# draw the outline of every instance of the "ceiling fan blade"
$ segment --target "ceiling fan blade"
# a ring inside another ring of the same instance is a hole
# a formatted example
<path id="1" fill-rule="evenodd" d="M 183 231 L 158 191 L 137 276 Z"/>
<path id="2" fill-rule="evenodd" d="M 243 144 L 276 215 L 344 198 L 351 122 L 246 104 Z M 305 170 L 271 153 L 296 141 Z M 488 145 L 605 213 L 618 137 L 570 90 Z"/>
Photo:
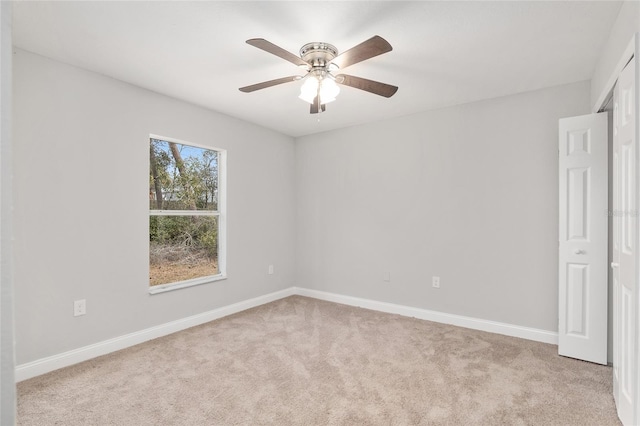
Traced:
<path id="1" fill-rule="evenodd" d="M 274 44 L 264 39 L 260 38 L 256 38 L 247 40 L 246 43 L 279 57 L 299 66 L 308 66 L 309 64 L 298 56 L 293 54 Z"/>
<path id="2" fill-rule="evenodd" d="M 318 114 L 321 107 L 319 97 L 317 94 L 313 102 L 310 107 L 310 114 Z"/>
<path id="3" fill-rule="evenodd" d="M 318 97 L 316 97 L 313 104 L 311 104 L 310 109 L 310 114 L 316 114 L 319 112 L 317 102 L 318 104 L 317 98 Z M 323 112 L 327 111 L 326 110 L 326 106 L 327 105 L 324 104 L 320 105 L 320 110 Z"/>
<path id="4" fill-rule="evenodd" d="M 272 80 L 263 82 L 252 85 L 239 88 L 240 91 L 247 93 L 266 88 L 285 83 L 291 82 L 299 79 L 299 76 L 290 76 Z"/>
<path id="5" fill-rule="evenodd" d="M 336 82 L 339 84 L 349 86 L 388 98 L 394 95 L 397 91 L 399 87 L 391 85 L 350 75 L 341 74 L 336 76 Z"/>
<path id="6" fill-rule="evenodd" d="M 349 66 L 388 52 L 392 50 L 392 46 L 383 38 L 377 35 L 342 53 L 332 60 L 331 63 L 336 64 L 341 70 Z"/>

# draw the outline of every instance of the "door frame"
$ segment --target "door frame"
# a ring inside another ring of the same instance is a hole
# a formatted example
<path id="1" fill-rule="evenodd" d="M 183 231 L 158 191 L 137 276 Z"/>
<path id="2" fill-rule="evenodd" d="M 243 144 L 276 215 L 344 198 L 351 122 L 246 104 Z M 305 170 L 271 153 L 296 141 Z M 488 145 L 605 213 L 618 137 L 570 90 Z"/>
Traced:
<path id="1" fill-rule="evenodd" d="M 613 90 L 620 74 L 625 67 L 632 58 L 636 57 L 635 88 L 635 95 L 634 99 L 636 114 L 640 113 L 640 33 L 635 33 L 611 73 L 604 88 L 592 108 L 592 113 L 602 112 L 613 95 Z M 634 417 L 633 424 L 640 424 L 640 368 L 637 368 L 635 376 Z M 640 143 L 640 117 L 636 117 L 635 141 L 636 163 L 636 170 L 640 170 L 640 151 L 639 147 Z M 640 365 L 640 324 L 636 324 L 635 347 L 633 351 L 636 365 Z M 640 226 L 639 215 L 637 213 L 634 217 L 636 229 L 635 241 L 636 247 L 640 247 Z M 633 301 L 633 308 L 640 318 L 640 291 L 636 291 L 636 296 Z M 634 274 L 635 282 L 635 288 L 640 290 L 640 269 Z M 636 188 L 640 188 L 640 173 L 636 173 Z M 640 200 L 640 194 L 636 194 L 639 202 Z"/>

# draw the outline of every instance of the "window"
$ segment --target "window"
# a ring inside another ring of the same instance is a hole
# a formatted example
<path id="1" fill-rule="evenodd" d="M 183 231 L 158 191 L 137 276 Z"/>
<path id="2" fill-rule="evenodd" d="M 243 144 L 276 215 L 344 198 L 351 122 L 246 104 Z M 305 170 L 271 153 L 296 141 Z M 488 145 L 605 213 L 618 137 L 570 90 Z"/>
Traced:
<path id="1" fill-rule="evenodd" d="M 150 140 L 149 194 L 149 277 L 150 293 L 156 293 L 201 284 L 225 277 L 224 258 L 225 249 L 224 182 L 225 151 L 194 146 L 175 140 L 151 135 Z"/>

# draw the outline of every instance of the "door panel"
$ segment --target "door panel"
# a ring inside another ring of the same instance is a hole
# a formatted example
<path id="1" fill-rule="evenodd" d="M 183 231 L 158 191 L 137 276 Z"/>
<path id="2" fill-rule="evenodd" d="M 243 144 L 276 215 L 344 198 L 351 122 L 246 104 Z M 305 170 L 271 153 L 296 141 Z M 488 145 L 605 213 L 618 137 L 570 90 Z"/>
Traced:
<path id="1" fill-rule="evenodd" d="M 567 307 L 567 333 L 574 336 L 587 337 L 587 323 L 586 318 L 588 314 L 588 307 L 586 299 L 588 288 L 589 265 L 581 264 L 567 264 L 567 299 L 572 301 Z"/>
<path id="2" fill-rule="evenodd" d="M 631 369 L 630 362 L 632 358 L 633 346 L 631 343 L 633 342 L 633 324 L 629 321 L 623 320 L 621 324 L 622 326 L 621 334 L 622 338 L 621 343 L 622 365 L 620 366 L 623 373 L 621 376 L 621 390 L 624 398 L 631 400 L 633 393 L 632 384 L 633 380 L 628 373 Z M 626 286 L 622 286 L 621 315 L 623 319 L 632 316 L 632 294 Z"/>
<path id="3" fill-rule="evenodd" d="M 568 185 L 569 201 L 567 219 L 567 229 L 568 231 L 567 240 L 572 241 L 588 241 L 588 229 L 587 225 L 588 221 L 588 191 L 590 187 L 589 180 L 589 176 L 590 168 L 584 167 L 568 168 Z"/>
<path id="4" fill-rule="evenodd" d="M 607 239 L 608 175 L 607 164 L 608 154 L 607 113 L 561 119 L 559 123 L 559 208 L 560 212 L 559 253 L 559 354 L 606 365 L 607 359 Z"/>

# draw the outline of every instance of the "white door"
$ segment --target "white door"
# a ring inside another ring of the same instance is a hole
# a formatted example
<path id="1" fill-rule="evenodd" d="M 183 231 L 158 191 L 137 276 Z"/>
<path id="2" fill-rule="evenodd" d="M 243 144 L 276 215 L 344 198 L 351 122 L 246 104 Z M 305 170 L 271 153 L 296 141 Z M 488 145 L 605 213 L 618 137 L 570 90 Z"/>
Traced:
<path id="1" fill-rule="evenodd" d="M 620 419 L 625 425 L 634 425 L 634 399 L 636 395 L 637 360 L 636 362 L 637 300 L 638 295 L 636 278 L 638 261 L 636 226 L 637 215 L 636 174 L 637 157 L 635 139 L 635 60 L 632 60 L 622 72 L 614 90 L 614 137 L 613 144 L 614 206 L 613 269 L 614 301 L 613 300 L 614 336 L 613 346 L 614 350 L 614 396 Z"/>
<path id="2" fill-rule="evenodd" d="M 607 270 L 608 218 L 606 213 L 608 206 L 608 151 L 607 114 L 601 113 L 563 119 L 559 121 L 559 336 L 558 353 L 562 355 L 602 364 L 607 364 Z"/>

